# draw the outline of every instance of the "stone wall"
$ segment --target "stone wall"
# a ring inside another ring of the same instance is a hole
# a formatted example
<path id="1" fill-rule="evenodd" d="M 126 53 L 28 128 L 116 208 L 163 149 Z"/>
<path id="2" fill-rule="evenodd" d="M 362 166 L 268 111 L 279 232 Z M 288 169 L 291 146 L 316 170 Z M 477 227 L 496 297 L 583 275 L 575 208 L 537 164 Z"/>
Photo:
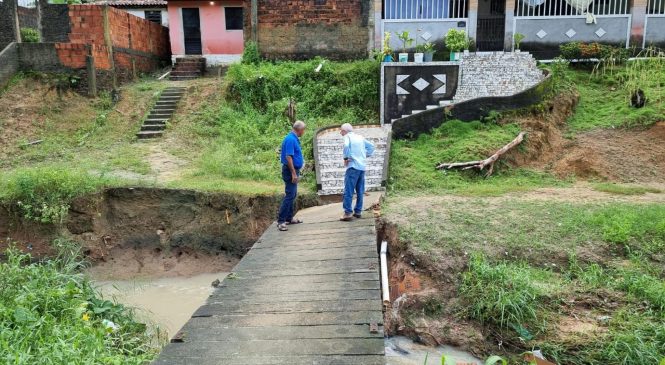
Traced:
<path id="1" fill-rule="evenodd" d="M 257 39 L 261 54 L 268 59 L 308 59 L 319 56 L 337 60 L 361 58 L 367 57 L 369 44 L 373 39 L 374 29 L 368 24 L 372 5 L 372 0 L 290 0 L 287 5 L 283 0 L 259 0 L 257 12 L 258 25 L 257 30 Z M 251 23 L 251 1 L 245 1 L 246 23 Z M 252 31 L 245 31 L 246 37 L 251 40 Z"/>
<path id="2" fill-rule="evenodd" d="M 41 24 L 42 42 L 69 42 L 69 33 L 71 32 L 71 28 L 69 20 L 69 6 L 65 4 L 49 4 L 47 0 L 40 0 L 39 3 L 41 15 Z"/>
<path id="3" fill-rule="evenodd" d="M 16 0 L 4 0 L 0 2 L 0 52 L 10 43 L 18 41 L 18 35 L 16 14 L 17 8 Z"/>
<path id="4" fill-rule="evenodd" d="M 458 89 L 452 101 L 459 102 L 475 98 L 486 97 L 507 96 L 519 93 L 539 83 L 544 77 L 543 71 L 538 68 L 535 60 L 532 55 L 526 52 L 478 52 L 463 55 L 460 64 L 460 78 Z"/>
<path id="5" fill-rule="evenodd" d="M 0 50 L 0 88 L 1 90 L 18 70 L 19 66 L 18 59 L 18 52 L 17 43 L 11 43 L 2 50 Z"/>

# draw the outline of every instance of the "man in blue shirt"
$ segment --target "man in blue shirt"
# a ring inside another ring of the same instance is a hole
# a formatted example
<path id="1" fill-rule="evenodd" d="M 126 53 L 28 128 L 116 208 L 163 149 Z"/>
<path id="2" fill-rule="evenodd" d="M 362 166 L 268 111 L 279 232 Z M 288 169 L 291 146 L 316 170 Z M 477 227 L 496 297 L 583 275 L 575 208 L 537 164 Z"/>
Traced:
<path id="1" fill-rule="evenodd" d="M 291 132 L 285 137 L 282 143 L 280 159 L 282 164 L 282 178 L 285 184 L 285 194 L 278 215 L 278 229 L 281 231 L 288 231 L 287 225 L 301 223 L 299 219 L 294 219 L 295 209 L 295 202 L 297 194 L 297 187 L 300 176 L 300 170 L 304 164 L 304 160 L 299 139 L 304 133 L 305 129 L 305 123 L 301 121 L 296 121 Z"/>
<path id="2" fill-rule="evenodd" d="M 350 221 L 354 218 L 361 218 L 365 188 L 365 181 L 366 159 L 374 154 L 374 145 L 362 136 L 353 132 L 353 128 L 350 124 L 346 123 L 341 126 L 341 133 L 344 138 L 344 151 L 343 149 L 344 164 L 346 168 L 343 202 L 344 215 L 339 219 L 343 221 Z M 356 205 L 352 211 L 352 200 L 355 189 L 356 196 Z"/>

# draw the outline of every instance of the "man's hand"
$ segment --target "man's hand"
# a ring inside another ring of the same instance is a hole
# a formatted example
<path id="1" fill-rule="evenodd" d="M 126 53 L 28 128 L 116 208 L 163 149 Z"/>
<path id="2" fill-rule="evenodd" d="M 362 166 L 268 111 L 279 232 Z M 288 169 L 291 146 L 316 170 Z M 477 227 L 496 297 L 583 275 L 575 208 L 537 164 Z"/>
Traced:
<path id="1" fill-rule="evenodd" d="M 297 174 L 292 174 L 292 176 L 291 180 L 293 184 L 297 184 L 299 180 L 299 176 L 298 178 Z"/>
<path id="2" fill-rule="evenodd" d="M 349 163 L 349 159 L 344 159 L 344 166 L 347 167 Z"/>

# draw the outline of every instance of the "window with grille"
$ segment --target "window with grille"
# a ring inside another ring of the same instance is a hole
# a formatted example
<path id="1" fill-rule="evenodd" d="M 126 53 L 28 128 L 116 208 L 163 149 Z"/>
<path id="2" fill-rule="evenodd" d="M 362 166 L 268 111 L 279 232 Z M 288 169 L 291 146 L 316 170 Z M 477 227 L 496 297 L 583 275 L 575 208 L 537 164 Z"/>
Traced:
<path id="1" fill-rule="evenodd" d="M 656 14 L 665 15 L 665 0 L 649 0 L 647 6 L 647 14 Z"/>
<path id="2" fill-rule="evenodd" d="M 566 0 L 518 0 L 516 3 L 515 15 L 525 17 L 563 16 L 577 16 L 586 14 L 587 12 L 596 15 L 616 15 L 629 14 L 630 10 L 628 0 Z"/>
<path id="3" fill-rule="evenodd" d="M 243 7 L 224 7 L 225 14 L 226 30 L 243 30 Z"/>
<path id="4" fill-rule="evenodd" d="M 161 11 L 157 10 L 152 11 L 148 10 L 146 11 L 145 12 L 145 19 L 146 19 L 152 22 L 160 24 L 162 23 L 162 15 Z"/>
<path id="5" fill-rule="evenodd" d="M 467 16 L 468 0 L 384 0 L 384 19 L 437 19 L 466 18 Z"/>

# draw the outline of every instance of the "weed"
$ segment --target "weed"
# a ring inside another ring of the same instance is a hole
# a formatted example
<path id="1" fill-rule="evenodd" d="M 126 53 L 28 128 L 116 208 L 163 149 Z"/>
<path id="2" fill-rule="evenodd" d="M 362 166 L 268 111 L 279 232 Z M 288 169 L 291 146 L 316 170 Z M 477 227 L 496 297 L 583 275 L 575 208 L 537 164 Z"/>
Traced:
<path id="1" fill-rule="evenodd" d="M 143 364 L 153 359 L 157 351 L 153 336 L 144 324 L 136 322 L 132 311 L 122 305 L 102 300 L 89 282 L 79 271 L 82 265 L 74 245 L 58 239 L 54 244 L 61 251 L 57 258 L 39 263 L 31 263 L 31 257 L 12 249 L 6 252 L 6 260 L 0 263 L 0 275 L 2 279 L 0 286 L 0 359 L 7 364 L 89 364 L 93 363 L 108 364 Z"/>
<path id="2" fill-rule="evenodd" d="M 257 65 L 261 62 L 260 55 L 257 42 L 250 41 L 246 43 L 243 51 L 242 60 L 242 64 Z"/>

